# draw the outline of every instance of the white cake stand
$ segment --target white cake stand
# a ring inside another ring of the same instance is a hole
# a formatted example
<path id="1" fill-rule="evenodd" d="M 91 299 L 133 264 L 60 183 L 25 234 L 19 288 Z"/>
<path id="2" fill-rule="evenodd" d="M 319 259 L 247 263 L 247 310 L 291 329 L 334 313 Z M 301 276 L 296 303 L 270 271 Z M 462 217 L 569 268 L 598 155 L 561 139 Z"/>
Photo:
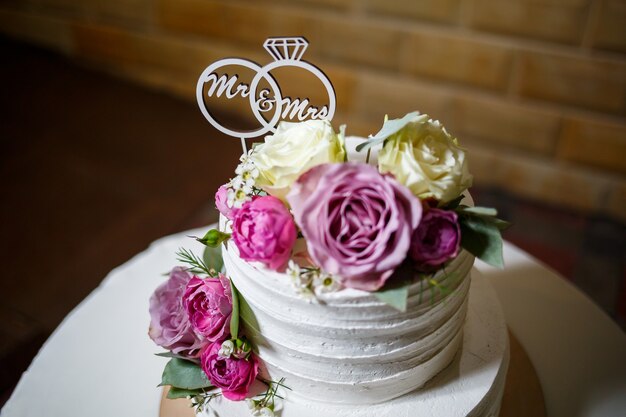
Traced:
<path id="1" fill-rule="evenodd" d="M 494 291 L 484 277 L 474 269 L 472 273 L 468 310 L 464 331 L 462 347 L 451 364 L 422 388 L 385 403 L 361 406 L 357 405 L 339 405 L 314 402 L 301 402 L 288 396 L 277 408 L 277 417 L 407 417 L 498 416 L 509 360 L 509 348 L 507 328 L 499 302 Z M 217 398 L 211 402 L 211 410 L 207 410 L 201 415 L 209 417 L 250 417 L 251 413 L 245 402 L 235 402 Z"/>

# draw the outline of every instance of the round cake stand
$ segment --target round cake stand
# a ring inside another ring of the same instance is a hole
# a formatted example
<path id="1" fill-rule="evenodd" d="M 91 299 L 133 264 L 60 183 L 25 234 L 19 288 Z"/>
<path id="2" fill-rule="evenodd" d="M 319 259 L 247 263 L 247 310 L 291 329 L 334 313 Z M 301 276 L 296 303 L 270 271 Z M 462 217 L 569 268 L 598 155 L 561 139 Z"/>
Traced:
<path id="1" fill-rule="evenodd" d="M 314 402 L 301 402 L 288 399 L 277 403 L 277 417 L 316 417 L 325 416 L 348 417 L 372 417 L 391 416 L 395 417 L 470 416 L 498 416 L 509 364 L 509 339 L 506 325 L 499 302 L 494 291 L 486 279 L 473 269 L 468 309 L 461 349 L 451 364 L 422 388 L 385 403 L 370 405 L 339 405 Z M 218 398 L 211 402 L 211 410 L 204 411 L 206 416 L 230 417 L 249 417 L 251 413 L 244 401 L 234 402 Z M 518 343 L 513 343 L 513 352 L 523 357 L 521 362 L 511 369 L 530 369 L 532 376 L 528 380 L 534 388 L 532 404 L 539 404 L 536 408 L 537 416 L 546 415 L 543 411 L 543 397 L 531 365 Z M 194 415 L 187 400 L 168 400 L 163 398 L 160 417 Z M 525 397 L 517 392 L 525 388 L 521 386 L 516 390 L 508 389 L 504 397 L 503 411 L 510 410 L 515 415 L 515 408 L 507 405 L 507 400 L 515 404 Z"/>

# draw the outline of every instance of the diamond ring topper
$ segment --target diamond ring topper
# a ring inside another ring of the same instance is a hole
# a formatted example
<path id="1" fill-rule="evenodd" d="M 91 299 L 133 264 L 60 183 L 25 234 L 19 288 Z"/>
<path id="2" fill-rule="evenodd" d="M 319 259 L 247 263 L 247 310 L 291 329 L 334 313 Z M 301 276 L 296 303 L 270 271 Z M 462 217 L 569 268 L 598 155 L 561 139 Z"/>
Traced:
<path id="1" fill-rule="evenodd" d="M 214 127 L 227 135 L 241 139 L 245 151 L 245 138 L 257 137 L 275 131 L 279 121 L 285 119 L 302 121 L 310 119 L 332 119 L 336 105 L 335 91 L 329 79 L 321 70 L 311 63 L 301 60 L 308 46 L 308 41 L 303 37 L 273 37 L 267 39 L 263 45 L 274 61 L 264 66 L 243 58 L 225 58 L 211 64 L 202 73 L 197 83 L 196 96 L 201 112 Z M 307 71 L 317 78 L 325 87 L 328 97 L 328 104 L 321 106 L 313 106 L 308 98 L 299 98 L 283 97 L 279 85 L 270 72 L 276 68 L 293 67 Z M 211 112 L 207 104 L 207 98 L 223 98 L 228 100 L 238 98 L 247 98 L 253 114 L 262 127 L 252 131 L 238 131 L 224 126 L 218 122 Z M 229 66 L 246 68 L 255 74 L 249 85 L 241 81 L 238 74 L 229 75 L 219 70 Z M 262 80 L 266 86 L 259 86 Z"/>

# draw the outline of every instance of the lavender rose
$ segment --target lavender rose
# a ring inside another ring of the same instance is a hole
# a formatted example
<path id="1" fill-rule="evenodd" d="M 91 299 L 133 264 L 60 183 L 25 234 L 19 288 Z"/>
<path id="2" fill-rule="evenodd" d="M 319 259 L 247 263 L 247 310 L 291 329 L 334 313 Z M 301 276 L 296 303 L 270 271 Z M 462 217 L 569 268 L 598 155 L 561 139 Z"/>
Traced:
<path id="1" fill-rule="evenodd" d="M 457 214 L 451 211 L 432 208 L 425 212 L 419 225 L 413 235 L 410 250 L 410 256 L 415 262 L 416 267 L 421 270 L 427 271 L 435 269 L 447 261 L 457 256 L 460 248 L 460 229 Z"/>
<path id="2" fill-rule="evenodd" d="M 201 366 L 210 381 L 214 386 L 222 389 L 223 396 L 228 399 L 237 401 L 245 399 L 248 394 L 250 387 L 254 381 L 258 373 L 258 362 L 255 356 L 251 354 L 246 358 L 238 358 L 233 355 L 225 357 L 219 355 L 221 344 L 217 342 L 208 346 L 201 354 Z"/>
<path id="3" fill-rule="evenodd" d="M 215 195 L 215 204 L 218 211 L 228 219 L 231 221 L 234 215 L 233 208 L 229 207 L 227 203 L 228 197 L 228 189 L 226 185 L 221 185 Z"/>
<path id="4" fill-rule="evenodd" d="M 212 342 L 224 340 L 228 336 L 232 310 L 232 297 L 230 283 L 228 278 L 222 274 L 218 274 L 218 278 L 209 278 L 203 279 L 194 276 L 188 283 L 183 296 L 183 304 L 188 315 L 190 322 L 197 334 Z"/>
<path id="5" fill-rule="evenodd" d="M 413 232 L 420 220 L 422 211 L 421 203 L 411 192 L 392 177 L 380 174 L 374 167 L 364 164 L 345 163 L 320 165 L 313 168 L 299 178 L 286 198 L 291 205 L 296 221 L 307 241 L 308 249 L 313 260 L 326 272 L 336 276 L 347 287 L 370 291 L 374 291 L 380 288 L 407 256 Z"/>
<path id="6" fill-rule="evenodd" d="M 174 267 L 171 272 L 169 279 L 158 287 L 151 297 L 149 310 L 151 318 L 149 333 L 150 338 L 158 345 L 177 354 L 192 357 L 197 355 L 203 344 L 194 332 L 182 302 L 182 297 L 186 287 L 192 276 L 181 267 Z"/>
<path id="7" fill-rule="evenodd" d="M 233 221 L 232 232 L 232 238 L 239 250 L 241 258 L 245 260 L 262 262 L 272 270 L 279 270 L 284 269 L 290 257 L 297 235 L 294 221 L 288 209 L 278 198 L 271 196 L 262 196 L 245 203 L 242 207 L 236 211 Z"/>

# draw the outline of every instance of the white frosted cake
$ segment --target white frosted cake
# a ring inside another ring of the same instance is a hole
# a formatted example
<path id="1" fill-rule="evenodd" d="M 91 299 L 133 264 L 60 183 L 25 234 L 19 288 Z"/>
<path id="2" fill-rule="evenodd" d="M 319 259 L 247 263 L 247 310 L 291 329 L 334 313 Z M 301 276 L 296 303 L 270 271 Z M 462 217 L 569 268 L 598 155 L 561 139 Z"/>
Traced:
<path id="1" fill-rule="evenodd" d="M 352 404 L 376 403 L 392 399 L 420 387 L 449 364 L 460 347 L 466 311 L 471 268 L 475 258 L 466 253 L 461 254 L 446 269 L 455 282 L 439 281 L 443 285 L 447 285 L 451 292 L 444 298 L 438 295 L 431 298 L 428 284 L 420 280 L 410 285 L 407 311 L 400 312 L 365 292 L 351 289 L 320 295 L 318 303 L 307 303 L 295 294 L 288 277 L 276 272 L 260 269 L 240 259 L 233 244 L 223 253 L 227 273 L 233 280 L 246 302 L 241 314 L 246 333 L 256 347 L 270 374 L 284 376 L 293 392 L 289 395 L 333 403 Z"/>
<path id="2" fill-rule="evenodd" d="M 375 403 L 379 410 L 371 415 L 395 415 L 408 401 L 409 407 L 420 406 L 422 399 L 390 401 L 419 389 L 450 365 L 462 348 L 474 256 L 464 250 L 442 270 L 427 278 L 417 279 L 410 285 L 406 311 L 400 312 L 367 292 L 348 288 L 335 292 L 318 294 L 315 302 L 307 302 L 295 292 L 288 274 L 270 270 L 258 263 L 241 260 L 236 245 L 228 244 L 222 248 L 225 269 L 246 302 L 241 307 L 241 320 L 246 333 L 256 347 L 268 374 L 284 376 L 291 390 L 287 394 L 287 408 L 282 410 L 282 416 L 320 416 L 319 412 L 341 415 L 369 415 Z M 449 408 L 450 393 L 429 402 L 439 406 L 428 415 L 459 415 L 496 416 L 499 410 L 508 360 L 508 344 L 498 303 L 490 292 L 491 299 L 483 294 L 476 296 L 493 304 L 494 313 L 482 326 L 494 326 L 491 378 L 482 381 L 484 392 L 467 399 L 467 403 Z M 355 147 L 366 138 L 346 137 L 347 160 L 365 162 L 365 155 L 355 151 Z M 230 232 L 230 221 L 220 215 L 220 230 Z M 372 150 L 368 163 L 377 164 L 378 147 Z M 444 294 L 432 289 L 432 280 L 447 289 Z M 233 409 L 231 403 L 228 412 L 249 415 L 248 409 Z M 468 193 L 465 200 L 473 205 Z M 472 412 L 463 414 L 464 407 Z"/>

